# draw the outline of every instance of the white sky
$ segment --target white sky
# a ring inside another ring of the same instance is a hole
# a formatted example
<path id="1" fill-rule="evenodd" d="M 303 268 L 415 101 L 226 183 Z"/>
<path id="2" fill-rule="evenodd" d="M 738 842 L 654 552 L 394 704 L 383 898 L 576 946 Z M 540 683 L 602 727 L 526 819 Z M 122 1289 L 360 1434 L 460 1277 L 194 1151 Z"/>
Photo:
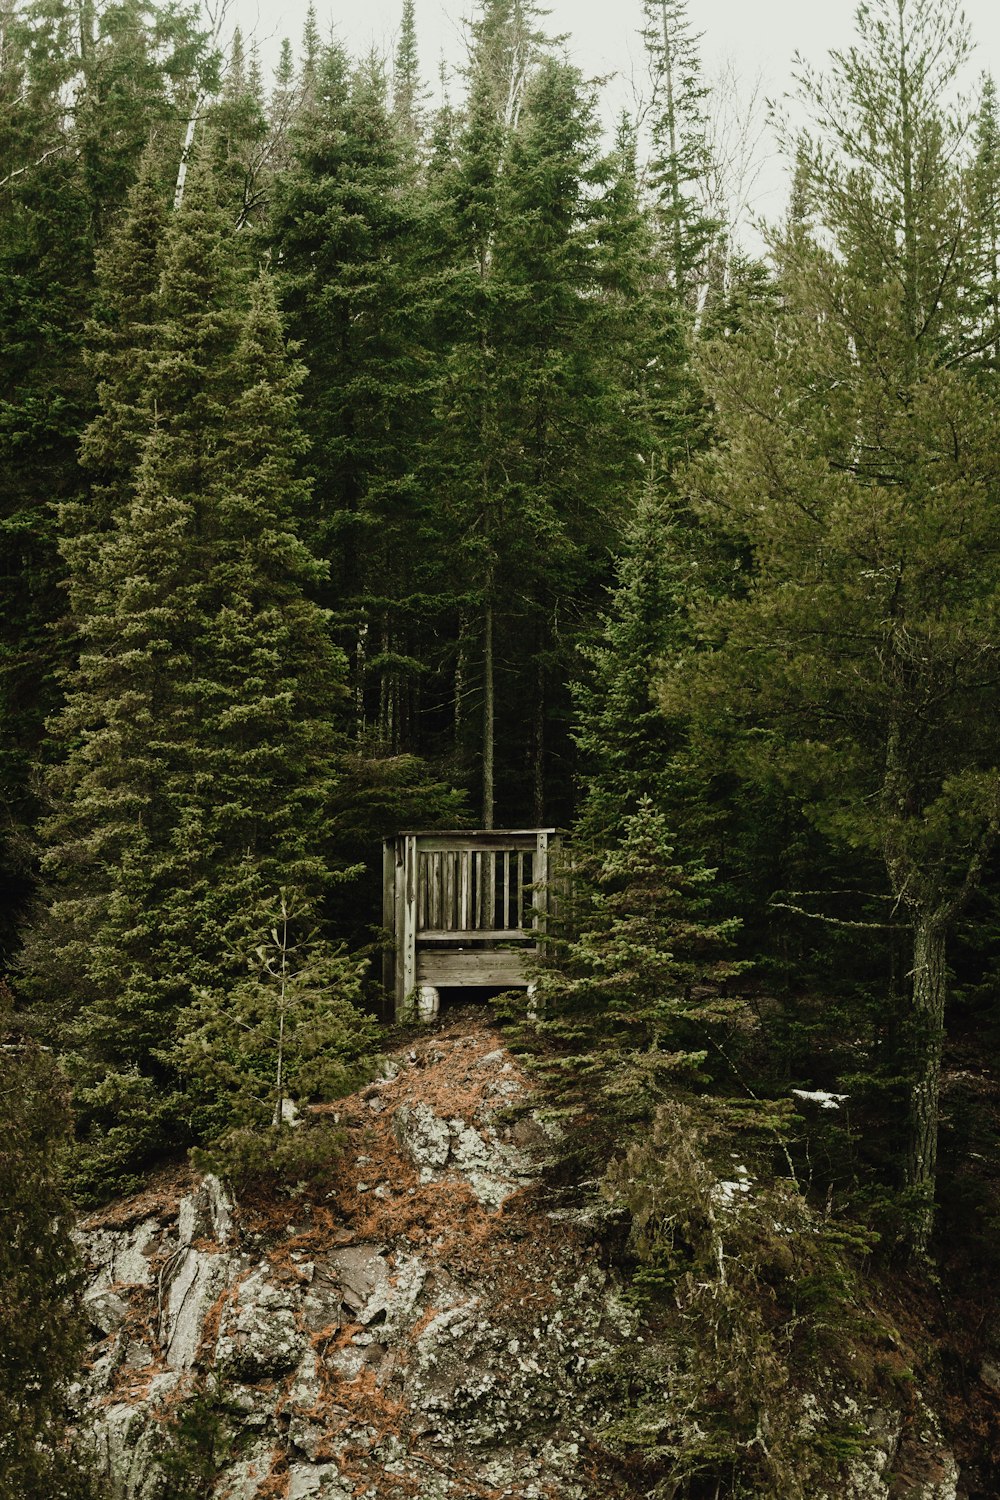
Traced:
<path id="1" fill-rule="evenodd" d="M 725 67 L 735 72 L 745 98 L 757 88 L 760 97 L 779 98 L 790 86 L 791 59 L 797 50 L 813 63 L 821 66 L 830 48 L 850 43 L 856 0 L 688 0 L 691 24 L 702 33 L 702 55 L 709 79 Z M 567 53 L 587 76 L 613 75 L 604 89 L 604 110 L 609 121 L 634 100 L 633 76 L 641 89 L 643 50 L 639 35 L 641 0 L 548 0 L 550 32 L 568 34 Z M 324 34 L 332 28 L 350 52 L 392 51 L 402 0 L 316 0 L 318 18 Z M 429 82 L 435 81 L 442 54 L 452 64 L 462 59 L 462 17 L 470 12 L 471 0 L 416 0 L 422 67 Z M 297 46 L 309 0 L 232 0 L 231 17 L 258 38 L 266 63 L 274 57 L 279 37 L 289 35 Z M 978 73 L 986 70 L 1000 76 L 1000 0 L 966 0 L 964 8 L 977 46 L 967 83 L 971 89 Z M 766 136 L 758 148 L 760 170 L 754 184 L 749 212 L 775 218 L 782 210 L 784 175 L 774 156 L 774 143 Z"/>

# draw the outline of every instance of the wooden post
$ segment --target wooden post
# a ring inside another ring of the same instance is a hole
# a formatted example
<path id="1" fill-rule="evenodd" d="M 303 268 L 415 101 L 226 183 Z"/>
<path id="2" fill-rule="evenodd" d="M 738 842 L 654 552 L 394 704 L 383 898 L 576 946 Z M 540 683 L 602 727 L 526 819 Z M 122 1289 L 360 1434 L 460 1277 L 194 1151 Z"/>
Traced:
<path id="1" fill-rule="evenodd" d="M 383 871 L 382 924 L 388 935 L 382 957 L 382 982 L 387 995 L 395 996 L 396 942 L 397 944 L 395 895 L 396 881 L 396 839 L 388 839 L 383 842 Z"/>
<path id="2" fill-rule="evenodd" d="M 397 966 L 396 983 L 397 1018 L 401 1018 L 408 1000 L 416 986 L 417 875 L 417 838 L 408 834 L 402 841 L 402 870 L 397 872 L 397 905 L 398 921 L 397 934 L 400 961 Z"/>
<path id="3" fill-rule="evenodd" d="M 536 934 L 536 951 L 540 951 L 546 925 L 545 919 L 547 910 L 549 866 L 548 851 L 548 834 L 540 831 L 537 836 L 536 851 L 533 873 L 533 883 L 536 887 L 533 896 L 533 911 L 532 926 Z"/>

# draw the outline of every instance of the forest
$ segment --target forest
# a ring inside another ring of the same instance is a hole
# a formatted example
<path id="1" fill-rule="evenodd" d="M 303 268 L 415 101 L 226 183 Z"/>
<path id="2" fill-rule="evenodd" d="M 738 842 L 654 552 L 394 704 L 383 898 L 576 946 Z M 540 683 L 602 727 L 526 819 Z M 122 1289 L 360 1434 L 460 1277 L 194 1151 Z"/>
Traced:
<path id="1" fill-rule="evenodd" d="M 495 998 L 490 1011 L 558 1126 L 547 1191 L 605 1204 L 608 1243 L 653 1329 L 682 1318 L 688 1425 L 658 1405 L 656 1371 L 628 1377 L 594 1488 L 556 1493 L 668 1497 L 882 1495 L 838 1481 L 861 1439 L 849 1422 L 807 1438 L 759 1405 L 862 1348 L 903 1348 L 873 1313 L 860 1333 L 860 1286 L 892 1288 L 934 1378 L 969 1497 L 997 1495 L 1000 1386 L 976 1373 L 1000 1346 L 1000 1101 L 993 1062 L 1000 1031 L 1000 102 L 964 24 L 942 0 L 868 0 L 847 50 L 797 65 L 795 111 L 776 123 L 787 165 L 788 203 L 754 252 L 741 245 L 720 176 L 695 11 L 682 0 L 637 0 L 647 75 L 641 106 L 604 129 L 600 82 L 581 76 L 533 0 L 477 0 L 462 68 L 431 90 L 422 67 L 418 6 L 402 0 L 394 55 L 350 56 L 315 12 L 268 77 L 252 40 L 176 0 L 0 0 L 0 1032 L 0 1183 L 9 1224 L 0 1257 L 0 1500 L 104 1496 L 65 1445 L 65 1391 L 83 1355 L 74 1218 L 135 1192 L 165 1163 L 190 1160 L 235 1186 L 318 1181 L 340 1141 L 321 1111 L 293 1129 L 297 1108 L 332 1105 L 370 1084 L 395 1037 L 381 984 L 381 841 L 403 829 L 565 829 L 571 874 L 530 991 Z M 808 1242 L 791 1271 L 755 1230 L 727 1276 L 705 1175 L 724 1158 L 771 1182 L 773 1218 Z M 165 1500 L 212 1495 L 210 1465 L 173 1485 Z"/>

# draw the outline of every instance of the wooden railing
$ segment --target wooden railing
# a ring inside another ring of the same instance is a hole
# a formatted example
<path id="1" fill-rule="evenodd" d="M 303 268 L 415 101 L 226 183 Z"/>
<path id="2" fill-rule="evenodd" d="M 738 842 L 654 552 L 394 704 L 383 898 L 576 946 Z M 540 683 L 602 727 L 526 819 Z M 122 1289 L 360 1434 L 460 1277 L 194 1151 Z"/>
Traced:
<path id="1" fill-rule="evenodd" d="M 383 967 L 386 987 L 394 996 L 397 1014 L 402 1014 L 415 992 L 422 987 L 522 987 L 528 983 L 524 958 L 536 948 L 544 929 L 549 897 L 550 860 L 561 839 L 555 829 L 538 830 L 429 833 L 404 833 L 386 842 L 384 857 L 383 923 L 393 936 Z"/>

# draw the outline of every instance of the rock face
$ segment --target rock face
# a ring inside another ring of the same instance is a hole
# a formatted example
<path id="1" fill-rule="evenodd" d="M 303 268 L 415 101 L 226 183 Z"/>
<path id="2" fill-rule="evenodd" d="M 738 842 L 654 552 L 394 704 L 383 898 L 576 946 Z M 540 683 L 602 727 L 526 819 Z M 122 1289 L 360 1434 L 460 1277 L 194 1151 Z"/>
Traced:
<path id="1" fill-rule="evenodd" d="M 593 1229 L 541 1194 L 538 1158 L 547 1134 L 531 1114 L 526 1080 L 480 1014 L 448 1025 L 397 1059 L 381 1081 L 333 1110 L 350 1141 L 323 1192 L 233 1204 L 218 1181 L 180 1174 L 88 1221 L 81 1236 L 91 1275 L 86 1301 L 95 1339 L 87 1375 L 77 1389 L 78 1437 L 109 1477 L 114 1500 L 176 1500 L 185 1457 L 212 1455 L 215 1500 L 404 1500 L 594 1500 L 612 1494 L 594 1466 L 595 1443 L 628 1382 L 631 1353 L 647 1336 L 614 1275 L 604 1269 Z M 871 1418 L 871 1452 L 859 1455 L 837 1499 L 886 1500 L 906 1439 L 894 1414 Z M 911 1495 L 926 1500 L 956 1500 L 957 1471 L 929 1416 L 918 1433 L 926 1461 Z"/>

